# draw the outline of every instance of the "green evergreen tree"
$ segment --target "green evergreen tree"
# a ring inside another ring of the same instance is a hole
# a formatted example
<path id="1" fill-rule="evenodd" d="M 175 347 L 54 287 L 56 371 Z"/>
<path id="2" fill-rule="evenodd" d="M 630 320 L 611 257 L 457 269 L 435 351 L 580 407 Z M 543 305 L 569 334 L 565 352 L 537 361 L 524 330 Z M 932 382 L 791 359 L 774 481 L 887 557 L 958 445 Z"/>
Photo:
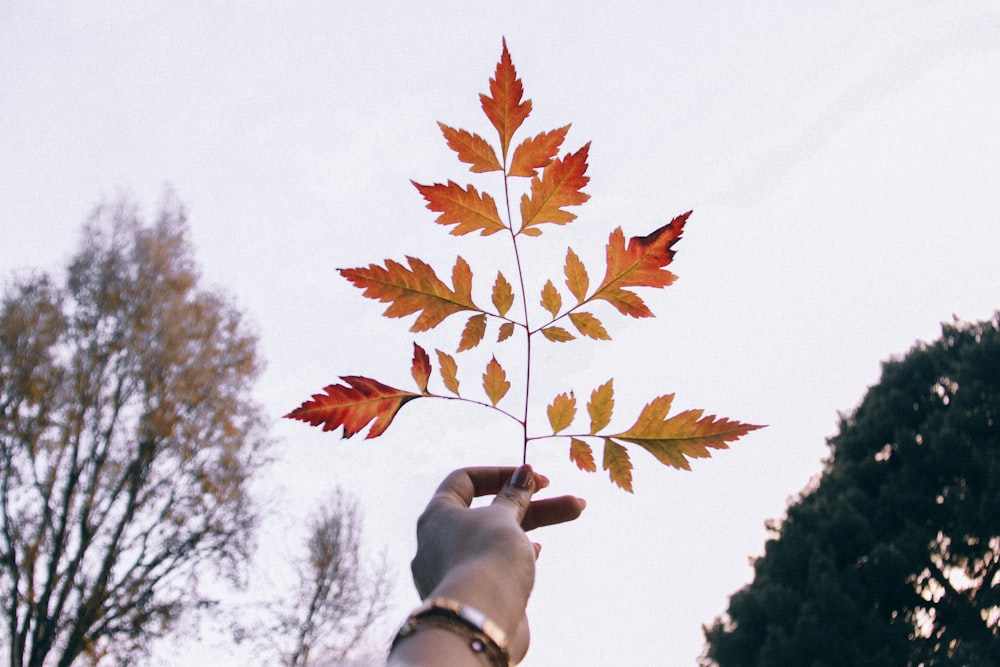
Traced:
<path id="1" fill-rule="evenodd" d="M 828 440 L 832 452 L 821 476 L 789 509 L 755 564 L 755 580 L 731 597 L 727 614 L 705 629 L 707 645 L 702 664 L 722 667 L 939 665 L 1000 666 L 1000 408 L 1000 312 L 987 322 L 943 324 L 940 341 L 917 345 L 903 358 L 884 363 L 880 383 L 870 388 L 854 414 L 842 417 L 838 435 Z"/>

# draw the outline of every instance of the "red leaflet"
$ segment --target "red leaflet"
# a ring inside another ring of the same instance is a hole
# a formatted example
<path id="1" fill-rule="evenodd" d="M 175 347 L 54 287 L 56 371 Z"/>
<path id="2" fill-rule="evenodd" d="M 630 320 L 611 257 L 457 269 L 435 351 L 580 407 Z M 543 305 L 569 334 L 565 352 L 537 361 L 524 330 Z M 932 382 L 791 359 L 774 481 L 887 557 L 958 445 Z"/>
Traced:
<path id="1" fill-rule="evenodd" d="M 480 135 L 471 133 L 465 130 L 455 129 L 439 122 L 438 124 L 442 131 L 449 147 L 455 151 L 460 161 L 471 165 L 470 171 L 477 173 L 503 170 L 502 165 L 498 161 L 493 147 Z"/>
<path id="2" fill-rule="evenodd" d="M 494 77 L 489 81 L 490 95 L 480 94 L 482 109 L 497 131 L 500 139 L 502 155 L 506 159 L 511 138 L 530 113 L 532 106 L 530 99 L 522 102 L 523 88 L 512 62 L 504 39 L 501 60 L 497 65 Z"/>
<path id="3" fill-rule="evenodd" d="M 322 426 L 324 431 L 331 431 L 343 425 L 343 438 L 350 438 L 374 420 L 366 439 L 382 435 L 402 406 L 421 395 L 391 387 L 371 378 L 356 376 L 345 376 L 340 379 L 348 384 L 344 385 L 335 384 L 325 387 L 326 394 L 317 394 L 284 417 L 306 422 L 313 426 Z"/>
<path id="4" fill-rule="evenodd" d="M 607 267 L 604 279 L 592 298 L 602 299 L 610 303 L 623 314 L 635 317 L 651 317 L 652 313 L 639 296 L 624 287 L 646 287 L 661 288 L 674 282 L 677 276 L 663 268 L 671 263 L 674 253 L 672 246 L 680 237 L 685 223 L 690 215 L 690 211 L 673 219 L 670 223 L 643 237 L 632 237 L 626 246 L 621 228 L 614 230 L 610 236 L 606 251 Z"/>
<path id="5" fill-rule="evenodd" d="M 571 125 L 567 125 L 559 129 L 548 132 L 543 132 L 531 138 L 525 139 L 514 151 L 509 172 L 510 176 L 534 177 L 537 170 L 545 167 L 555 158 L 562 143 Z"/>
<path id="6" fill-rule="evenodd" d="M 473 185 L 469 185 L 467 190 L 449 180 L 447 184 L 436 184 L 427 186 L 412 182 L 421 193 L 427 202 L 427 208 L 441 214 L 435 221 L 442 225 L 457 224 L 450 232 L 454 235 L 462 235 L 479 230 L 482 236 L 486 236 L 507 229 L 500 218 L 494 199 L 488 194 L 480 194 Z"/>

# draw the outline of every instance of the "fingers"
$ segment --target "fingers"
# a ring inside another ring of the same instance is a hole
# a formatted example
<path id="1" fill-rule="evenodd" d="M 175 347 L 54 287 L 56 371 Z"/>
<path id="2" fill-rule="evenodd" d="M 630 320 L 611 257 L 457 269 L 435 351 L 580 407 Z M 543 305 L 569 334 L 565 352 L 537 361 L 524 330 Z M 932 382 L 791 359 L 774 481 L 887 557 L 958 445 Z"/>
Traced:
<path id="1" fill-rule="evenodd" d="M 441 484 L 432 499 L 431 504 L 440 503 L 463 508 L 469 507 L 475 497 L 496 494 L 493 504 L 508 505 L 514 512 L 517 520 L 525 531 L 578 519 L 587 504 L 583 499 L 568 495 L 555 498 L 532 501 L 530 496 L 549 485 L 549 479 L 543 475 L 533 472 L 530 465 L 518 467 L 475 467 L 460 469 L 449 474 Z"/>
<path id="2" fill-rule="evenodd" d="M 547 526 L 574 520 L 580 516 L 586 506 L 586 500 L 569 495 L 548 499 L 532 501 L 522 519 L 521 526 L 526 531 L 539 527 Z"/>
<path id="3" fill-rule="evenodd" d="M 535 490 L 534 472 L 530 465 L 525 464 L 515 470 L 506 484 L 497 493 L 493 501 L 492 506 L 507 506 L 513 510 L 517 523 L 521 523 L 531 503 L 531 497 Z"/>
<path id="4" fill-rule="evenodd" d="M 517 468 L 513 467 L 471 467 L 456 470 L 449 474 L 440 485 L 435 493 L 433 500 L 443 502 L 461 507 L 469 507 L 475 497 L 497 494 L 503 490 Z M 533 473 L 534 491 L 541 490 L 549 485 L 549 479 L 543 475 Z"/>

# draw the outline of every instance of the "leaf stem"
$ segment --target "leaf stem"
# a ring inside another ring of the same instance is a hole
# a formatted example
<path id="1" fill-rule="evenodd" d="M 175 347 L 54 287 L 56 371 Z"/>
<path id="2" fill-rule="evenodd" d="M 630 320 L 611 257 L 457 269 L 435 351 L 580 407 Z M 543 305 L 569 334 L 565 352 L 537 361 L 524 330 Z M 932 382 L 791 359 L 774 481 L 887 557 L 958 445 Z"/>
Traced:
<path id="1" fill-rule="evenodd" d="M 524 320 L 523 324 L 525 331 L 525 382 L 523 416 L 522 424 L 523 432 L 522 465 L 527 462 L 527 451 L 528 437 L 527 432 L 528 410 L 530 395 L 531 365 L 532 355 L 531 340 L 532 332 L 530 328 L 526 289 L 524 279 L 524 275 L 517 242 L 517 234 L 513 228 L 509 188 L 509 182 L 507 158 L 505 153 L 503 170 L 505 201 L 508 224 L 508 231 L 510 232 L 518 276 Z"/>

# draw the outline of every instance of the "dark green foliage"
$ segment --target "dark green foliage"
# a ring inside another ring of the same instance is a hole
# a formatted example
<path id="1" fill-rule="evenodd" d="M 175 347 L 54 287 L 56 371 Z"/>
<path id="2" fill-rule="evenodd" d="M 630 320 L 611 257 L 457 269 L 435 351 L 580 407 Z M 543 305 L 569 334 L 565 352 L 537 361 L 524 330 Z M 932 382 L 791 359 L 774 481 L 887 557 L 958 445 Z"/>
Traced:
<path id="1" fill-rule="evenodd" d="M 1000 312 L 990 322 L 945 324 L 940 341 L 915 346 L 903 359 L 884 363 L 881 382 L 870 389 L 852 416 L 842 418 L 838 435 L 829 441 L 832 454 L 819 481 L 794 504 L 755 564 L 755 581 L 732 596 L 727 614 L 705 630 L 708 646 L 703 664 L 723 667 L 941 665 L 1000 665 L 1000 430 Z"/>

